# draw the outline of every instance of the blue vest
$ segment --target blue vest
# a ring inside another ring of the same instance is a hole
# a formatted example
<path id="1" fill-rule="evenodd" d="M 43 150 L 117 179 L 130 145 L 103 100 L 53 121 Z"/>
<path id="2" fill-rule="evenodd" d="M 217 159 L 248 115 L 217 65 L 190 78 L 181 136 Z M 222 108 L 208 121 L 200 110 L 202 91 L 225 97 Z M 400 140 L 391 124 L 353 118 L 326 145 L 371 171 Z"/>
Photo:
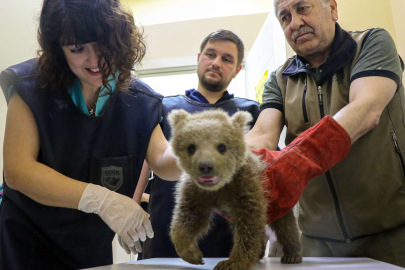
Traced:
<path id="1" fill-rule="evenodd" d="M 174 191 L 176 182 L 163 180 L 156 176 L 151 189 L 151 195 L 149 205 L 150 218 L 154 232 L 154 238 L 148 240 L 144 243 L 143 254 L 143 259 L 162 257 L 178 257 L 169 235 L 170 227 L 174 206 Z M 167 116 L 173 109 L 183 109 L 191 113 L 211 109 L 222 109 L 232 115 L 238 111 L 246 111 L 251 113 L 253 120 L 251 126 L 255 123 L 259 114 L 258 103 L 253 101 L 242 98 L 232 98 L 216 104 L 208 104 L 195 101 L 184 95 L 163 98 L 163 118 L 162 129 L 165 136 L 169 141 L 171 133 L 171 128 L 167 120 Z M 222 217 L 215 214 L 211 230 L 199 243 L 199 247 L 203 253 L 204 257 L 229 257 L 233 244 L 233 234 L 228 221 Z"/>
<path id="2" fill-rule="evenodd" d="M 161 120 L 162 97 L 139 80 L 133 78 L 128 92 L 115 91 L 107 103 L 101 116 L 97 117 L 86 115 L 77 108 L 68 93 L 53 93 L 47 89 L 41 89 L 41 81 L 36 74 L 36 61 L 34 59 L 6 69 L 0 76 L 0 83 L 5 95 L 9 86 L 13 85 L 15 90 L 31 109 L 36 121 L 40 137 L 40 148 L 38 161 L 69 177 L 81 181 L 102 185 L 121 194 L 131 197 L 134 193 L 152 132 Z M 73 269 L 93 267 L 112 263 L 112 242 L 115 233 L 95 214 L 87 214 L 78 210 L 46 206 L 38 203 L 21 193 L 4 184 L 4 197 L 0 214 L 0 255 L 4 269 Z M 25 240 L 18 243 L 19 237 Z M 31 252 L 26 251 L 29 245 Z"/>

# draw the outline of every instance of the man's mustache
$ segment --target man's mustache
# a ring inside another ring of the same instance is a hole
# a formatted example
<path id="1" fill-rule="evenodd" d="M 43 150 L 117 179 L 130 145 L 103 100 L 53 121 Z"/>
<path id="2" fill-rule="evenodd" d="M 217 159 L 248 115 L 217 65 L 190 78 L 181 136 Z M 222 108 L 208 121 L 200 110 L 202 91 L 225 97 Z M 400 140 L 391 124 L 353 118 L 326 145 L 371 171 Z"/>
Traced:
<path id="1" fill-rule="evenodd" d="M 294 30 L 292 34 L 291 35 L 291 39 L 295 42 L 298 37 L 303 34 L 310 33 L 314 33 L 314 29 L 311 27 L 307 25 L 305 25 L 301 27 L 297 30 Z"/>

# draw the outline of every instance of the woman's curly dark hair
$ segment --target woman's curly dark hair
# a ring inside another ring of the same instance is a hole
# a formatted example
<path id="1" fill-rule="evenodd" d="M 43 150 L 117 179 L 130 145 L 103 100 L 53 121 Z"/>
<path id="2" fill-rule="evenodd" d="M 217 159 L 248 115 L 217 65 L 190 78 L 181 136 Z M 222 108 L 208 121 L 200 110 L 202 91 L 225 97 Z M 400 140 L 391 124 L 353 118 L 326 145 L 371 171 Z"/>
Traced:
<path id="1" fill-rule="evenodd" d="M 45 87 L 50 87 L 58 92 L 67 92 L 68 88 L 72 86 L 76 77 L 69 67 L 61 46 L 85 44 L 91 42 L 96 42 L 101 52 L 99 63 L 104 59 L 107 68 L 102 69 L 102 81 L 104 86 L 111 91 L 108 81 L 112 79 L 117 81 L 115 90 L 122 91 L 127 90 L 128 84 L 131 79 L 131 71 L 135 63 L 140 62 L 144 56 L 146 49 L 143 34 L 135 24 L 132 14 L 123 8 L 118 0 L 44 0 L 38 32 L 38 40 L 41 48 L 38 52 L 39 57 L 38 62 L 40 76 L 45 79 Z"/>

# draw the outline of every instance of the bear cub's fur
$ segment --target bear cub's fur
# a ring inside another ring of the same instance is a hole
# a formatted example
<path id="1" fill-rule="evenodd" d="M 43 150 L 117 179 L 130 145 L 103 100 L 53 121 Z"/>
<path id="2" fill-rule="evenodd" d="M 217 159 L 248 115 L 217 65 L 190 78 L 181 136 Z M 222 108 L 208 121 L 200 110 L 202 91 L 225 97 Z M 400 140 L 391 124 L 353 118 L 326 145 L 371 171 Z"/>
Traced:
<path id="1" fill-rule="evenodd" d="M 171 144 L 183 173 L 181 178 L 176 187 L 176 204 L 170 234 L 177 253 L 184 260 L 193 264 L 203 264 L 203 255 L 196 242 L 208 232 L 214 211 L 218 209 L 229 217 L 234 231 L 234 246 L 228 260 L 220 262 L 215 268 L 217 270 L 234 269 L 249 270 L 264 256 L 266 245 L 265 229 L 266 221 L 266 207 L 268 203 L 261 182 L 261 174 L 265 165 L 260 159 L 247 148 L 244 137 L 248 122 L 253 118 L 246 112 L 238 112 L 230 118 L 226 112 L 219 110 L 211 110 L 198 113 L 190 114 L 183 110 L 175 110 L 168 116 L 172 129 L 172 135 Z M 269 225 L 276 233 L 278 240 L 283 247 L 282 263 L 298 263 L 302 261 L 298 230 L 293 214 L 291 210 L 287 215 Z"/>

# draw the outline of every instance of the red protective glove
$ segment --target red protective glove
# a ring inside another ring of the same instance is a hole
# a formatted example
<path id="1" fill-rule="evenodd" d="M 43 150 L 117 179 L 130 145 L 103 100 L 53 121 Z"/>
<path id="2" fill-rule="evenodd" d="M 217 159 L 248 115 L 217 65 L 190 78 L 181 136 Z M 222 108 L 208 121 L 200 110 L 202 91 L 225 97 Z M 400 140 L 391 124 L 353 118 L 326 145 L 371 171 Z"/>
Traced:
<path id="1" fill-rule="evenodd" d="M 266 192 L 269 202 L 267 210 L 267 220 L 268 224 L 280 218 L 290 211 L 297 203 L 301 195 L 309 180 L 327 171 L 345 157 L 348 153 L 351 147 L 351 140 L 346 130 L 339 125 L 331 116 L 325 116 L 319 123 L 305 131 L 287 146 L 280 151 L 271 151 L 265 148 L 251 150 L 259 156 L 268 164 L 263 173 L 263 186 Z"/>

